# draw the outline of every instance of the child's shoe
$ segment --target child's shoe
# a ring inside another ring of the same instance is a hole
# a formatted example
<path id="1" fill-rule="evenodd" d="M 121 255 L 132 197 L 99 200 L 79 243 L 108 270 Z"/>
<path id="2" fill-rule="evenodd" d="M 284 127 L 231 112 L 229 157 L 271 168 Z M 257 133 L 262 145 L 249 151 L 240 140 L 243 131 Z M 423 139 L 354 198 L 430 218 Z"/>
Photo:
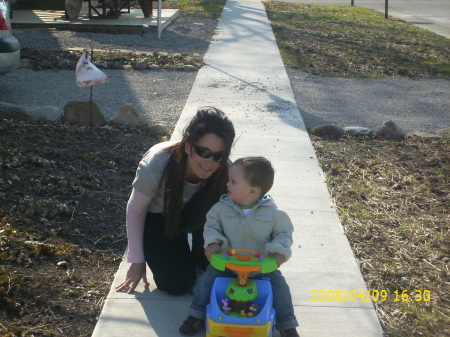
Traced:
<path id="1" fill-rule="evenodd" d="M 299 335 L 296 329 L 297 328 L 292 328 L 288 329 L 281 331 L 281 337 L 299 337 Z"/>
<path id="2" fill-rule="evenodd" d="M 193 317 L 189 315 L 185 321 L 184 321 L 182 326 L 180 326 L 179 331 L 181 334 L 188 335 L 192 335 L 196 333 L 198 331 L 202 330 L 205 324 L 205 320 L 200 319 Z"/>

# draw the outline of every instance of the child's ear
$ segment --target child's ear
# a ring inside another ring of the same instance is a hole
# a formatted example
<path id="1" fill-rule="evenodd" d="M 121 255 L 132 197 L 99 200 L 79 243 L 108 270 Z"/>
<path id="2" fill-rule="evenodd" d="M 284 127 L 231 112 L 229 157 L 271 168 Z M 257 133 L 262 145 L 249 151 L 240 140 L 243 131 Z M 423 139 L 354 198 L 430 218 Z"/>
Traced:
<path id="1" fill-rule="evenodd" d="M 256 186 L 253 186 L 252 188 L 251 186 L 250 193 L 251 194 L 255 196 L 259 195 L 257 196 L 259 196 L 261 192 L 261 188 Z"/>

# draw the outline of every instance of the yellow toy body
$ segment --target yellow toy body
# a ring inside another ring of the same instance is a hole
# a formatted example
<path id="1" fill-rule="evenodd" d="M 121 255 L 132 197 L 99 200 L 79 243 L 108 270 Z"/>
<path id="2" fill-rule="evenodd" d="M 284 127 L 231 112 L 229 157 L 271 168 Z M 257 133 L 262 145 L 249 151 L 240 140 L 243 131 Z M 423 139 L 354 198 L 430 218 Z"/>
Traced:
<path id="1" fill-rule="evenodd" d="M 206 333 L 206 337 L 266 337 L 270 335 L 272 330 L 272 322 L 270 321 L 263 325 L 245 325 L 241 324 L 221 323 L 213 321 L 211 318 L 208 318 L 208 322 L 209 332 Z"/>

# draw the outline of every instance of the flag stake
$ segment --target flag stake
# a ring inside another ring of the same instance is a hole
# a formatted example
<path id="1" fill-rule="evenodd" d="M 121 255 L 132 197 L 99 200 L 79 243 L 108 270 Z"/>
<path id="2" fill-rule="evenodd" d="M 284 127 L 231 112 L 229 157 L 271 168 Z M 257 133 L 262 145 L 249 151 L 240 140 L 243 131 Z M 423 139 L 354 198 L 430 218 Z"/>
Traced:
<path id="1" fill-rule="evenodd" d="M 93 87 L 91 84 L 90 89 L 90 133 L 92 137 L 92 108 L 93 92 Z M 93 61 L 93 47 L 91 47 L 91 58 Z"/>
<path id="2" fill-rule="evenodd" d="M 93 93 L 93 85 L 105 83 L 108 79 L 107 75 L 101 71 L 91 62 L 91 58 L 93 54 L 93 46 L 91 49 L 91 56 L 89 56 L 89 52 L 86 50 L 84 51 L 77 64 L 76 73 L 76 81 L 78 86 L 81 87 L 90 86 L 89 115 L 90 134 L 92 134 L 92 124 L 93 126 L 92 117 Z"/>

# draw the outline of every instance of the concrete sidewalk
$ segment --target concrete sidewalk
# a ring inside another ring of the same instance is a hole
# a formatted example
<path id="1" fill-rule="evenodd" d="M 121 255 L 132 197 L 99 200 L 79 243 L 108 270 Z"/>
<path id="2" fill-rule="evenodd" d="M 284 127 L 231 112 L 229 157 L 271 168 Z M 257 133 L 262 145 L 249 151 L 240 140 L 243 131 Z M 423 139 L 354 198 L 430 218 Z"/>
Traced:
<path id="1" fill-rule="evenodd" d="M 281 269 L 291 287 L 296 315 L 300 324 L 299 331 L 302 337 L 319 336 L 368 337 L 383 336 L 371 299 L 351 301 L 349 296 L 339 301 L 321 301 L 314 294 L 322 290 L 330 294 L 340 289 L 344 295 L 346 291 L 367 292 L 366 287 L 328 192 L 324 177 L 295 101 L 288 77 L 280 57 L 274 36 L 263 5 L 259 0 L 228 0 L 222 14 L 216 34 L 204 59 L 207 65 L 200 70 L 172 138 L 179 139 L 181 131 L 198 107 L 212 105 L 225 111 L 235 125 L 238 140 L 232 151 L 232 159 L 249 155 L 263 155 L 271 160 L 276 171 L 275 183 L 271 193 L 280 208 L 288 212 L 295 226 L 293 256 Z M 172 297 L 155 289 L 154 282 L 148 287 L 140 285 L 135 294 L 116 293 L 113 288 L 124 280 L 128 265 L 125 261 L 120 267 L 104 306 L 93 336 L 113 336 L 138 335 L 168 337 L 179 336 L 178 327 L 186 316 L 191 296 Z"/>

